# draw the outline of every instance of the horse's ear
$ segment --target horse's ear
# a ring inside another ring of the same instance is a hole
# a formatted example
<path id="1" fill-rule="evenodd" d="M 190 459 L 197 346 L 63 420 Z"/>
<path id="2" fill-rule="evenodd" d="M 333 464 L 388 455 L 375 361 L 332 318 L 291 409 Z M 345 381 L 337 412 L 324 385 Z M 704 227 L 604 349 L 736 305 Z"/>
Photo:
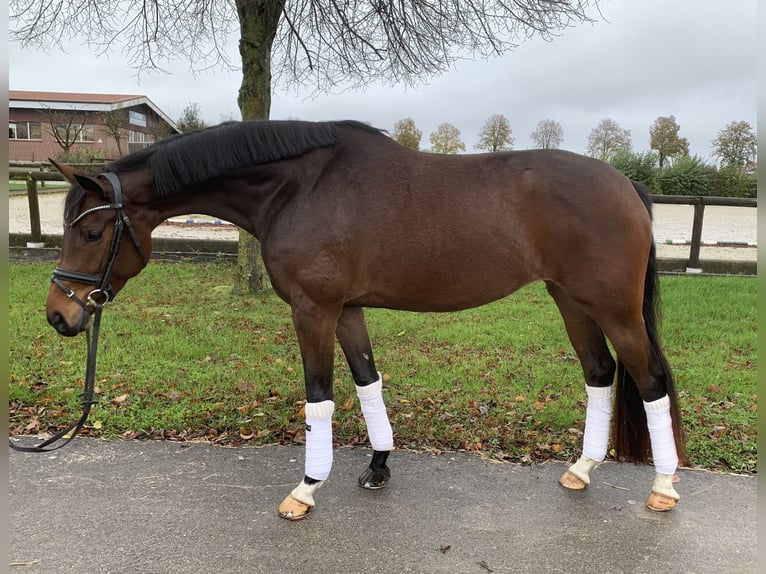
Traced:
<path id="1" fill-rule="evenodd" d="M 83 174 L 83 172 L 71 166 L 61 163 L 57 162 L 51 158 L 49 158 L 49 162 L 72 184 L 78 183 L 76 179 L 76 175 Z"/>
<path id="2" fill-rule="evenodd" d="M 87 191 L 93 192 L 105 201 L 109 201 L 106 192 L 101 183 L 100 180 L 93 176 L 83 172 L 77 172 L 74 176 L 78 184 Z"/>
<path id="3" fill-rule="evenodd" d="M 78 184 L 86 190 L 96 193 L 102 198 L 106 198 L 106 194 L 100 182 L 94 177 L 81 170 L 65 164 L 59 163 L 51 158 L 48 158 L 52 165 L 72 184 Z"/>

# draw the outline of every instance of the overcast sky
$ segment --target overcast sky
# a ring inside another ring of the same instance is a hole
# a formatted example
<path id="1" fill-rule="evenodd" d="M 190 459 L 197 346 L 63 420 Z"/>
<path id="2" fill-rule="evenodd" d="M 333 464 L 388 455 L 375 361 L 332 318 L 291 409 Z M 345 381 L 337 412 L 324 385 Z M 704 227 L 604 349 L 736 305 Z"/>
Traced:
<path id="1" fill-rule="evenodd" d="M 601 0 L 598 22 L 567 29 L 550 43 L 536 38 L 495 59 L 458 62 L 452 71 L 414 87 L 372 85 L 363 90 L 321 95 L 308 100 L 306 94 L 275 87 L 270 117 L 315 120 L 358 119 L 391 131 L 395 122 L 409 116 L 422 131 L 421 148 L 430 148 L 428 137 L 443 121 L 457 126 L 468 151 L 472 151 L 482 126 L 492 114 L 504 114 L 512 126 L 515 150 L 532 147 L 530 135 L 542 118 L 560 122 L 564 133 L 563 148 L 585 153 L 588 135 L 602 118 L 610 118 L 631 132 L 634 151 L 649 150 L 649 128 L 657 117 L 674 115 L 681 128 L 679 134 L 689 140 L 691 153 L 713 162 L 711 141 L 729 122 L 745 120 L 756 130 L 757 0 Z M 145 95 L 174 120 L 189 102 L 198 103 L 204 120 L 211 125 L 229 117 L 239 118 L 236 98 L 240 82 L 239 72 L 217 72 L 193 76 L 183 60 L 168 68 L 170 74 L 142 72 L 139 79 L 118 52 L 97 59 L 89 49 L 75 42 L 66 47 L 68 54 L 24 51 L 12 42 L 9 55 L 9 89 L 134 94 Z M 237 45 L 234 37 L 230 52 L 236 62 Z"/>

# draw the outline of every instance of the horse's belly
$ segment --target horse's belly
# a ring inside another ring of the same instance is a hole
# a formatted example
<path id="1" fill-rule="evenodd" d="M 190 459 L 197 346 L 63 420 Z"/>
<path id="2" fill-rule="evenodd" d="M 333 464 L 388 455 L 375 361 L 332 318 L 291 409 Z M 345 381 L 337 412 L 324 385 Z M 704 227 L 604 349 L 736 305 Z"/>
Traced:
<path id="1" fill-rule="evenodd" d="M 483 264 L 479 261 L 459 260 L 450 262 L 441 261 L 440 265 L 425 262 L 421 265 L 404 268 L 400 265 L 380 269 L 366 294 L 357 302 L 361 305 L 415 311 L 455 311 L 480 306 L 505 297 L 534 279 L 533 275 L 523 266 L 500 261 Z"/>

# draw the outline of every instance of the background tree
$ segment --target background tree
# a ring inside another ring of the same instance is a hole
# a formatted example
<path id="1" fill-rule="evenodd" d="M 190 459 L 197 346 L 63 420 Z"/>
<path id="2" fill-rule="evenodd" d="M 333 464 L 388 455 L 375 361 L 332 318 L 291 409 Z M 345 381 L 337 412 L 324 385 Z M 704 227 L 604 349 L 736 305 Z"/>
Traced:
<path id="1" fill-rule="evenodd" d="M 738 167 L 741 171 L 750 170 L 756 164 L 757 156 L 757 136 L 747 121 L 733 121 L 718 133 L 717 137 L 712 141 L 715 156 L 720 159 L 722 166 L 731 166 Z"/>
<path id="2" fill-rule="evenodd" d="M 536 129 L 530 135 L 537 148 L 546 149 L 550 149 L 559 148 L 563 142 L 563 130 L 560 124 L 553 120 L 545 119 L 538 122 Z"/>
<path id="3" fill-rule="evenodd" d="M 124 155 L 122 144 L 128 137 L 129 133 L 129 129 L 127 123 L 127 112 L 123 109 L 116 109 L 103 113 L 105 131 L 113 138 L 116 144 L 120 158 Z"/>
<path id="4" fill-rule="evenodd" d="M 508 120 L 504 115 L 496 114 L 490 117 L 481 129 L 479 133 L 479 141 L 474 147 L 475 149 L 490 152 L 496 152 L 512 149 L 514 139 L 512 135 L 512 129 Z"/>
<path id="5" fill-rule="evenodd" d="M 609 163 L 631 179 L 642 182 L 651 187 L 654 187 L 654 180 L 658 167 L 658 155 L 650 151 L 642 153 L 637 153 L 627 149 L 620 149 L 611 156 Z"/>
<path id="6" fill-rule="evenodd" d="M 681 137 L 678 134 L 680 127 L 676 121 L 675 117 L 672 115 L 668 117 L 660 116 L 654 122 L 649 131 L 650 135 L 650 149 L 658 151 L 658 165 L 659 169 L 663 169 L 665 162 L 669 159 L 688 155 L 689 151 L 689 146 L 687 138 Z"/>
<path id="7" fill-rule="evenodd" d="M 243 120 L 269 119 L 273 79 L 288 86 L 312 86 L 317 92 L 339 85 L 360 86 L 379 81 L 413 84 L 450 69 L 458 58 L 500 55 L 534 35 L 550 39 L 560 30 L 579 22 L 592 21 L 585 10 L 598 0 L 521 0 L 511 3 L 500 0 L 464 0 L 460 2 L 434 2 L 430 0 L 412 0 L 408 2 L 309 0 L 191 0 L 181 3 L 174 0 L 101 0 L 96 2 L 63 2 L 59 0 L 10 0 L 10 26 L 12 39 L 31 49 L 63 48 L 62 41 L 82 37 L 89 46 L 103 54 L 120 47 L 132 66 L 140 70 L 159 69 L 165 61 L 185 57 L 194 71 L 218 68 L 234 69 L 225 42 L 238 25 L 242 78 L 238 102 Z M 247 233 L 241 231 L 235 292 L 256 291 L 262 283 L 263 271 L 258 259 L 258 242 Z"/>
<path id="8" fill-rule="evenodd" d="M 74 110 L 62 110 L 45 107 L 38 112 L 45 117 L 48 124 L 48 128 L 49 132 L 62 150 L 65 158 L 69 154 L 71 149 L 79 140 L 85 124 L 84 117 L 80 111 Z"/>
<path id="9" fill-rule="evenodd" d="M 605 118 L 600 121 L 596 128 L 592 130 L 588 138 L 588 155 L 602 160 L 607 162 L 615 152 L 622 149 L 631 149 L 631 141 L 630 130 L 621 128 L 615 121 L 609 118 Z"/>
<path id="10" fill-rule="evenodd" d="M 465 151 L 465 146 L 460 137 L 460 132 L 456 127 L 449 123 L 443 123 L 438 126 L 437 131 L 430 133 L 429 140 L 432 146 L 431 151 L 435 153 L 448 154 L 456 154 L 460 151 Z"/>
<path id="11" fill-rule="evenodd" d="M 716 171 L 714 167 L 706 164 L 699 156 L 686 156 L 681 157 L 670 166 L 662 170 L 658 170 L 654 179 L 656 191 L 662 194 L 671 195 L 685 195 L 706 196 L 711 195 L 712 185 Z"/>
<path id="12" fill-rule="evenodd" d="M 721 166 L 715 173 L 712 179 L 712 184 L 711 195 L 727 197 L 736 197 L 757 198 L 757 177 L 755 173 L 745 173 L 739 166 L 731 165 Z"/>
<path id="13" fill-rule="evenodd" d="M 161 140 L 166 138 L 175 133 L 165 122 L 161 121 L 154 121 L 149 123 L 147 127 L 152 138 L 153 142 L 157 142 Z"/>
<path id="14" fill-rule="evenodd" d="M 398 121 L 394 124 L 393 133 L 393 139 L 404 146 L 417 150 L 419 150 L 420 143 L 422 136 L 422 131 L 417 128 L 413 119 L 409 118 L 410 117 Z"/>
<path id="15" fill-rule="evenodd" d="M 195 102 L 190 102 L 182 111 L 182 113 L 176 123 L 177 127 L 183 133 L 205 128 L 207 125 L 201 117 L 201 112 L 199 104 Z"/>

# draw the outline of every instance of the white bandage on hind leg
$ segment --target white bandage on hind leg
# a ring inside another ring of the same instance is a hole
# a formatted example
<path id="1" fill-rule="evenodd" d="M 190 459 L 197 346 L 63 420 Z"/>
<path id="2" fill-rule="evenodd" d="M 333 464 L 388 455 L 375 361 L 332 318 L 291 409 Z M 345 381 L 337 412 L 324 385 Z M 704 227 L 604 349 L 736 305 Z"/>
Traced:
<path id="1" fill-rule="evenodd" d="M 359 398 L 369 437 L 372 448 L 377 451 L 390 451 L 393 447 L 393 433 L 382 396 L 382 377 L 378 372 L 378 381 L 366 386 L 355 386 Z"/>
<path id="2" fill-rule="evenodd" d="M 583 455 L 598 463 L 603 461 L 607 452 L 611 421 L 612 413 L 612 386 L 602 387 L 595 387 L 586 385 L 586 391 L 588 398 L 586 412 L 586 420 L 583 445 Z"/>
<path id="3" fill-rule="evenodd" d="M 670 410 L 670 397 L 666 395 L 660 399 L 650 402 L 644 402 L 651 445 L 652 457 L 656 472 L 660 474 L 672 475 L 677 471 L 678 459 L 673 432 Z"/>
<path id="4" fill-rule="evenodd" d="M 305 407 L 306 421 L 306 445 L 305 472 L 306 476 L 318 480 L 326 480 L 332 468 L 333 457 L 332 417 L 334 410 L 334 403 L 331 399 L 317 403 L 306 403 Z"/>

